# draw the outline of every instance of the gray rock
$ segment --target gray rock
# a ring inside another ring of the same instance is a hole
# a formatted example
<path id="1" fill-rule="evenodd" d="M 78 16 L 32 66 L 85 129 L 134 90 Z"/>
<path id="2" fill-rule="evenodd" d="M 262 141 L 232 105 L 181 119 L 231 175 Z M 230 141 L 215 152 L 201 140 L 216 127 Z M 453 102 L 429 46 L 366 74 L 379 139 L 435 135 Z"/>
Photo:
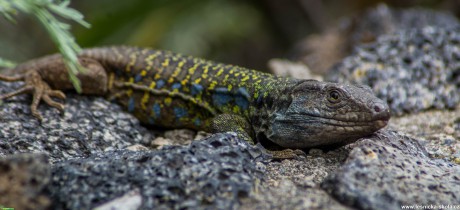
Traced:
<path id="1" fill-rule="evenodd" d="M 337 201 L 318 186 L 328 174 L 333 173 L 341 166 L 347 157 L 350 150 L 348 147 L 342 147 L 337 149 L 325 152 L 318 149 L 313 149 L 304 157 L 302 156 L 295 159 L 289 159 L 281 161 L 272 161 L 264 165 L 265 169 L 265 176 L 262 183 L 258 187 L 257 193 L 242 201 L 243 203 L 242 209 L 284 209 L 288 210 L 295 209 L 332 209 L 336 210 L 345 209 L 352 209 Z"/>
<path id="2" fill-rule="evenodd" d="M 381 36 L 375 43 L 358 47 L 352 55 L 344 59 L 340 64 L 336 66 L 332 74 L 328 79 L 332 81 L 365 84 L 370 86 L 378 96 L 388 102 L 393 114 L 398 115 L 405 113 L 413 113 L 433 108 L 442 109 L 453 109 L 460 101 L 460 28 L 450 28 L 424 27 L 426 28 L 401 31 L 396 34 Z"/>
<path id="3" fill-rule="evenodd" d="M 4 158 L 0 158 L 0 206 L 2 207 L 28 210 L 37 209 L 37 210 L 46 209 L 50 206 L 51 201 L 45 192 L 45 187 L 49 184 L 51 168 L 50 169 L 46 155 L 40 154 L 17 154 Z"/>
<path id="4" fill-rule="evenodd" d="M 39 110 L 45 120 L 41 123 L 30 114 L 30 106 L 31 101 L 29 96 L 19 96 L 5 101 L 0 107 L 0 156 L 25 152 L 31 153 L 38 152 L 48 154 L 51 163 L 64 159 L 80 157 L 86 157 L 90 154 L 105 151 L 125 148 L 137 144 L 141 144 L 148 145 L 153 138 L 154 133 L 141 125 L 137 119 L 128 113 L 123 111 L 121 107 L 100 97 L 88 96 L 83 96 L 72 93 L 67 93 L 67 98 L 65 102 L 66 110 L 63 116 L 55 109 L 45 104 L 39 105 Z M 20 84 L 15 84 L 0 82 L 0 95 L 9 92 L 20 86 Z"/>
<path id="5" fill-rule="evenodd" d="M 438 11 L 422 8 L 397 9 L 391 8 L 384 4 L 379 4 L 377 7 L 370 9 L 363 14 L 353 19 L 347 29 L 350 31 L 348 43 L 350 43 L 352 48 L 360 44 L 373 42 L 376 41 L 379 36 L 384 35 L 390 35 L 410 29 L 421 29 L 430 26 L 440 28 L 448 28 L 459 27 L 460 23 L 454 15 L 445 11 Z"/>
<path id="6" fill-rule="evenodd" d="M 308 65 L 309 69 L 316 73 L 327 75 L 332 66 L 341 61 L 344 57 L 349 56 L 356 47 L 363 44 L 368 44 L 377 41 L 379 36 L 386 35 L 392 35 L 410 29 L 421 29 L 429 26 L 439 28 L 448 28 L 459 27 L 460 23 L 454 15 L 444 11 L 437 11 L 424 8 L 409 8 L 402 9 L 390 8 L 384 4 L 379 4 L 377 7 L 369 9 L 362 14 L 355 15 L 352 17 L 345 17 L 337 25 L 331 26 L 320 35 L 312 35 L 303 40 L 298 43 L 290 54 L 290 58 L 301 61 Z"/>
<path id="7" fill-rule="evenodd" d="M 321 187 L 333 196 L 340 202 L 359 209 L 400 209 L 402 205 L 443 205 L 460 203 L 460 171 L 460 166 L 441 160 L 435 160 L 430 158 L 423 147 L 415 140 L 394 132 L 381 132 L 376 136 L 357 142 L 344 165 L 338 170 L 325 179 Z"/>
<path id="8" fill-rule="evenodd" d="M 263 170 L 255 165 L 259 161 L 265 160 L 267 157 L 259 147 L 253 146 L 231 134 L 216 134 L 202 141 L 194 141 L 190 146 L 171 146 L 155 151 L 143 151 L 139 152 L 120 150 L 94 154 L 87 158 L 63 161 L 55 164 L 52 169 L 53 177 L 52 183 L 48 189 L 53 200 L 53 209 L 87 209 L 109 201 L 131 191 L 139 189 L 142 199 L 141 209 L 181 209 L 186 208 L 195 209 L 199 208 L 220 209 L 235 209 L 239 207 L 238 200 L 249 196 L 256 181 L 260 182 Z"/>

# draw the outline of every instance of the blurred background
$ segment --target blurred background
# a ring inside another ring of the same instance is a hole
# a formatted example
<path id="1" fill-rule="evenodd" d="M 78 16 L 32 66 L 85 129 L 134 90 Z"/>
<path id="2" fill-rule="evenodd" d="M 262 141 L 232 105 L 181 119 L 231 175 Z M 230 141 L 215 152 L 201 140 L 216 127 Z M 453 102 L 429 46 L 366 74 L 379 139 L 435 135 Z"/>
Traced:
<path id="1" fill-rule="evenodd" d="M 266 71 L 268 60 L 272 58 L 288 58 L 301 61 L 306 48 L 312 47 L 308 40 L 315 39 L 314 34 L 323 34 L 322 39 L 316 40 L 315 45 L 329 45 L 333 48 L 337 48 L 337 38 L 348 34 L 335 33 L 335 38 L 324 39 L 328 31 L 340 31 L 333 28 L 352 28 L 354 22 L 359 21 L 366 12 L 384 3 L 390 8 L 400 9 L 407 8 L 422 8 L 440 11 L 446 11 L 458 17 L 460 13 L 460 0 L 390 0 L 386 1 L 362 0 L 339 1 L 327 0 L 212 0 L 136 0 L 124 1 L 102 0 L 79 0 L 71 2 L 71 7 L 81 12 L 92 26 L 88 29 L 75 24 L 71 30 L 81 47 L 90 47 L 108 45 L 133 45 L 167 50 Z M 0 57 L 18 62 L 56 52 L 56 48 L 41 25 L 32 18 L 18 14 L 17 23 L 13 24 L 0 18 Z M 318 72 L 330 66 L 317 66 Z M 332 64 L 334 58 L 326 61 Z M 324 59 L 321 55 L 315 59 Z"/>

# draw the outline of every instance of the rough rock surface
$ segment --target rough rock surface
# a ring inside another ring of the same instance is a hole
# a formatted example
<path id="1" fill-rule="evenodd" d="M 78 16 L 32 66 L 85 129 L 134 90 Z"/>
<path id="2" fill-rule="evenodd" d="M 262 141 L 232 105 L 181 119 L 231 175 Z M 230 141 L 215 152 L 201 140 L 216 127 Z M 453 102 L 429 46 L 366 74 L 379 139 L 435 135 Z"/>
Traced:
<path id="1" fill-rule="evenodd" d="M 216 134 L 202 141 L 194 141 L 190 146 L 173 146 L 154 151 L 133 151 L 121 150 L 95 154 L 87 158 L 63 161 L 55 164 L 52 169 L 53 177 L 51 184 L 48 189 L 53 201 L 52 209 L 89 209 L 134 190 L 138 190 L 142 196 L 142 204 L 139 209 L 176 209 L 189 208 L 234 209 L 239 206 L 238 199 L 246 197 L 250 195 L 256 181 L 262 179 L 262 171 L 255 166 L 257 162 L 266 159 L 263 152 L 257 146 L 252 146 L 230 134 Z"/>
<path id="2" fill-rule="evenodd" d="M 0 158 L 0 206 L 11 208 L 29 210 L 35 209 L 39 210 L 48 208 L 52 201 L 46 196 L 45 189 L 49 182 L 51 169 L 48 163 L 46 155 L 42 154 L 16 154 L 5 158 L 5 157 Z"/>
<path id="3" fill-rule="evenodd" d="M 424 146 L 432 158 L 440 159 L 444 159 L 460 165 L 460 103 L 455 110 L 435 110 L 399 117 L 393 117 L 388 125 L 388 129 L 402 131 L 407 136 L 415 139 Z"/>
<path id="4" fill-rule="evenodd" d="M 389 35 L 410 29 L 421 29 L 430 26 L 440 28 L 446 28 L 459 27 L 460 23 L 454 15 L 446 12 L 430 10 L 430 9 L 415 8 L 405 9 L 398 9 L 390 8 L 384 4 L 379 4 L 378 6 L 367 11 L 363 14 L 351 20 L 346 30 L 350 30 L 347 43 L 352 48 L 359 45 L 376 41 L 379 36 L 384 35 Z"/>
<path id="5" fill-rule="evenodd" d="M 340 64 L 335 67 L 333 75 L 328 79 L 334 81 L 356 83 L 369 85 L 380 98 L 388 102 L 393 114 L 398 115 L 405 113 L 414 113 L 433 108 L 442 109 L 453 109 L 460 101 L 460 28 L 448 29 L 444 28 L 424 27 L 426 28 L 402 31 L 394 35 L 380 36 L 377 42 L 357 48 L 354 54 L 344 59 Z"/>
<path id="6" fill-rule="evenodd" d="M 300 157 L 296 159 L 289 159 L 281 161 L 272 161 L 265 165 L 265 177 L 263 181 L 257 188 L 257 193 L 247 199 L 243 200 L 242 209 L 338 209 L 350 209 L 350 208 L 338 202 L 319 187 L 319 184 L 331 173 L 338 169 L 344 162 L 350 150 L 350 147 L 342 147 L 337 149 L 325 152 L 318 149 L 314 149 L 310 150 L 306 157 Z"/>
<path id="7" fill-rule="evenodd" d="M 394 34 L 404 30 L 413 29 L 421 29 L 428 26 L 440 28 L 446 28 L 459 27 L 460 23 L 454 15 L 446 12 L 419 8 L 403 9 L 398 9 L 390 8 L 384 4 L 380 5 L 354 17 L 343 18 L 337 25 L 319 35 L 312 35 L 301 41 L 293 51 L 291 57 L 296 60 L 302 61 L 310 67 L 313 72 L 325 74 L 329 72 L 329 69 L 346 56 L 350 55 L 357 45 L 375 42 L 379 36 Z"/>
<path id="8" fill-rule="evenodd" d="M 148 145 L 153 138 L 154 134 L 153 132 L 140 125 L 139 121 L 128 113 L 123 111 L 119 106 L 100 97 L 82 96 L 68 92 L 66 102 L 66 109 L 63 116 L 55 109 L 43 104 L 39 105 L 39 111 L 44 116 L 44 121 L 41 123 L 30 115 L 30 96 L 19 96 L 4 102 L 0 107 L 0 155 L 1 156 L 23 152 L 41 152 L 47 154 L 52 162 L 65 159 L 79 157 L 85 157 L 93 153 L 118 149 L 122 149 L 137 144 L 141 144 Z M 20 84 L 5 83 L 1 82 L 0 95 L 9 92 L 20 86 Z"/>
<path id="9" fill-rule="evenodd" d="M 394 132 L 381 132 L 378 136 L 357 142 L 344 165 L 322 183 L 321 187 L 334 196 L 340 202 L 361 209 L 400 209 L 402 205 L 444 205 L 460 203 L 460 166 L 441 160 L 434 160 L 430 158 L 424 148 L 415 140 Z"/>

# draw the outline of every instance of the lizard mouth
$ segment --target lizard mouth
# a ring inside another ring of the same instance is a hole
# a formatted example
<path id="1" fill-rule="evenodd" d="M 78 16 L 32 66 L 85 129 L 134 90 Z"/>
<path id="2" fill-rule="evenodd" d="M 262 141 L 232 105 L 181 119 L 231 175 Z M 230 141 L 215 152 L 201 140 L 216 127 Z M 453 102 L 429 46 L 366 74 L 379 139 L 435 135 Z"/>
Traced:
<path id="1" fill-rule="evenodd" d="M 358 117 L 357 114 L 355 118 L 348 117 L 350 118 L 339 118 L 335 117 L 321 116 L 313 114 L 292 114 L 288 116 L 289 117 L 283 120 L 284 121 L 293 123 L 296 122 L 304 122 L 305 124 L 309 124 L 313 122 L 317 122 L 331 125 L 342 126 L 347 126 L 351 127 L 356 126 L 370 126 L 374 125 L 378 127 L 383 127 L 387 125 L 389 121 L 390 117 L 389 111 L 385 113 L 371 116 L 367 115 L 367 116 L 363 115 Z"/>
<path id="2" fill-rule="evenodd" d="M 369 135 L 386 126 L 389 118 L 372 119 L 372 117 L 367 118 L 349 119 L 342 120 L 344 119 L 329 118 L 318 116 L 295 114 L 291 114 L 291 115 L 279 116 L 271 123 L 267 137 L 272 141 L 284 147 L 297 148 L 308 148 L 323 145 L 328 145 L 337 144 L 352 139 L 357 139 L 364 136 Z M 359 120 L 361 119 L 369 119 L 367 120 Z"/>
<path id="3" fill-rule="evenodd" d="M 343 120 L 335 119 L 320 117 L 313 117 L 319 122 L 323 124 L 326 124 L 330 126 L 341 127 L 361 127 L 374 128 L 379 129 L 385 127 L 388 123 L 388 119 L 369 120 L 367 121 L 359 121 Z"/>
<path id="4" fill-rule="evenodd" d="M 385 115 L 377 116 L 370 113 L 365 113 L 357 114 L 352 117 L 343 117 L 342 119 L 336 116 L 317 116 L 314 114 L 308 114 L 304 113 L 300 114 L 296 113 L 291 113 L 283 115 L 278 115 L 274 117 L 267 134 L 268 139 L 284 147 L 297 148 L 305 148 L 314 147 L 320 145 L 327 145 L 338 144 L 353 139 L 357 139 L 367 135 L 369 135 L 384 127 L 388 124 L 389 116 Z M 347 115 L 351 116 L 351 112 Z"/>

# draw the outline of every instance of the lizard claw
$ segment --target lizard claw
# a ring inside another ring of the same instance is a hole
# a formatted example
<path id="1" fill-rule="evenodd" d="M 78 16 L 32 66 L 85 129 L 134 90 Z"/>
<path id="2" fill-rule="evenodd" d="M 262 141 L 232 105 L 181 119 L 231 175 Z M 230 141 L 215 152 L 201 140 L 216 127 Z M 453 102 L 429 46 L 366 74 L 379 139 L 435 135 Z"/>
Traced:
<path id="1" fill-rule="evenodd" d="M 26 94 L 33 94 L 33 99 L 31 105 L 31 114 L 35 117 L 40 121 L 43 119 L 41 115 L 38 111 L 38 107 L 39 103 L 43 100 L 47 104 L 58 109 L 60 112 L 64 112 L 64 104 L 55 101 L 50 97 L 53 97 L 61 99 L 65 99 L 65 95 L 62 91 L 56 90 L 52 90 L 46 82 L 42 80 L 42 79 L 38 72 L 32 71 L 25 75 L 17 76 L 6 76 L 0 75 L 0 80 L 9 82 L 20 81 L 24 81 L 26 84 L 21 88 L 12 92 L 0 95 L 0 101 L 17 95 Z"/>

